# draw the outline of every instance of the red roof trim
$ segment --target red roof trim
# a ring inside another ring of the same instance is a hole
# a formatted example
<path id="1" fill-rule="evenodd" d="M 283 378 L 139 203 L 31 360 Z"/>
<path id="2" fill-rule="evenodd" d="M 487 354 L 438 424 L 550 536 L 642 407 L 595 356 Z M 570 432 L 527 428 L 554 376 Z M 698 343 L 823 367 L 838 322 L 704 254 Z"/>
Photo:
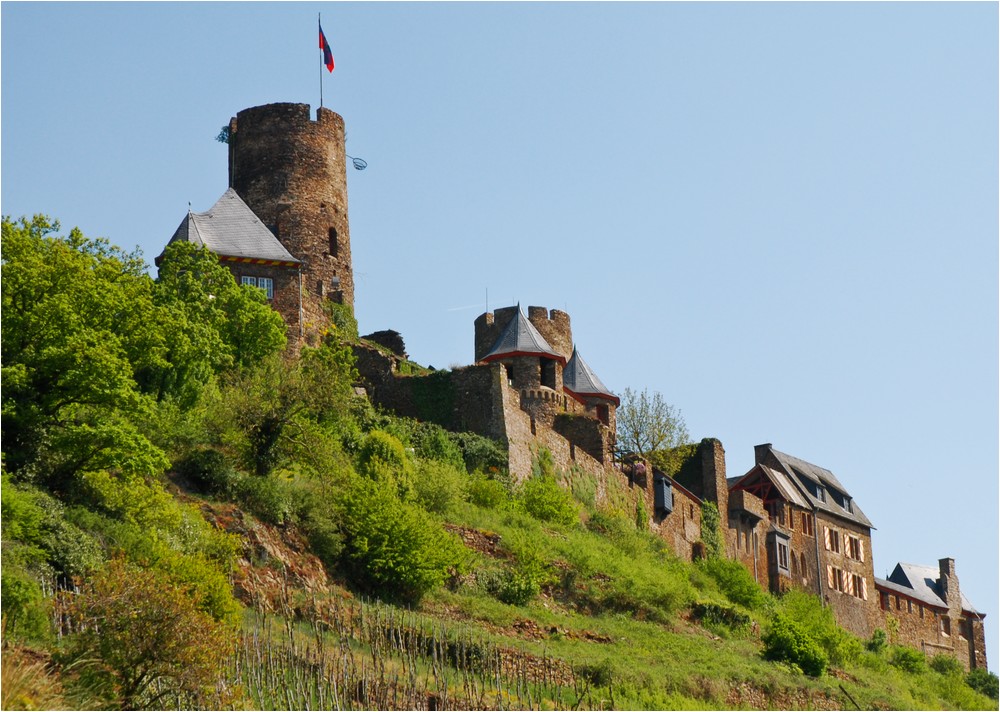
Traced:
<path id="1" fill-rule="evenodd" d="M 576 399 L 582 404 L 587 405 L 583 400 L 584 397 L 593 397 L 611 401 L 615 403 L 616 407 L 620 407 L 620 399 L 616 396 L 609 394 L 595 392 L 591 393 L 578 394 L 564 385 L 564 391 Z"/>
<path id="2" fill-rule="evenodd" d="M 518 357 L 536 357 L 559 361 L 563 365 L 567 364 L 564 356 L 550 354 L 543 352 L 534 352 L 514 351 L 489 355 L 481 359 L 479 363 L 487 363 L 507 358 Z"/>

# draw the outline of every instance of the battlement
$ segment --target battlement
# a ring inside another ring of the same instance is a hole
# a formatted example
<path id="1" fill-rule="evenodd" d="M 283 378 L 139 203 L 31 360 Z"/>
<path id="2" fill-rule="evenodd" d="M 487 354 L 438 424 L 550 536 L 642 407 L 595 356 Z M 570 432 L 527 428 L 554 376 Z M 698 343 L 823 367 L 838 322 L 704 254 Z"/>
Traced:
<path id="1" fill-rule="evenodd" d="M 573 340 L 569 314 L 563 311 L 539 306 L 529 306 L 527 312 L 528 319 L 554 350 L 568 360 L 572 354 Z M 475 319 L 475 350 L 474 361 L 478 362 L 490 351 L 506 327 L 517 313 L 519 306 L 498 307 L 494 312 L 485 312 Z"/>

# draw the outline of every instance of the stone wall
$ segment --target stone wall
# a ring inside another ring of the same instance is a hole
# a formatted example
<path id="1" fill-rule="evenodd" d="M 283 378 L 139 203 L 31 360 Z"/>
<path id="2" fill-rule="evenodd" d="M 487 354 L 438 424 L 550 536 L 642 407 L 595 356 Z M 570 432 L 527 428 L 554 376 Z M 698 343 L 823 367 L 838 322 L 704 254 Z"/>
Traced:
<path id="1" fill-rule="evenodd" d="M 836 619 L 841 626 L 863 638 L 868 638 L 881 623 L 877 598 L 875 594 L 874 575 L 871 552 L 870 529 L 858 524 L 830 516 L 818 510 L 815 517 L 815 533 L 819 546 L 819 575 L 824 599 L 832 609 Z M 867 600 L 830 587 L 827 567 L 833 567 L 849 574 L 856 574 L 864 580 L 867 593 Z M 861 541 L 863 560 L 859 561 L 850 557 L 845 549 L 844 533 L 857 537 Z M 840 534 L 840 551 L 828 550 L 825 544 L 825 528 Z"/>
<path id="2" fill-rule="evenodd" d="M 299 340 L 301 335 L 299 278 L 298 269 L 293 267 L 274 266 L 235 262 L 230 260 L 222 260 L 221 264 L 228 268 L 239 284 L 241 276 L 268 277 L 273 280 L 273 298 L 269 304 L 282 316 L 286 325 L 286 333 L 289 343 L 295 345 Z"/>
<path id="3" fill-rule="evenodd" d="M 230 121 L 229 158 L 229 183 L 293 256 L 302 261 L 304 323 L 307 331 L 317 330 L 327 323 L 322 303 L 327 299 L 353 306 L 354 292 L 348 212 L 344 123 L 341 116 L 325 108 L 318 108 L 315 121 L 310 118 L 310 107 L 305 104 L 279 103 L 245 109 Z"/>

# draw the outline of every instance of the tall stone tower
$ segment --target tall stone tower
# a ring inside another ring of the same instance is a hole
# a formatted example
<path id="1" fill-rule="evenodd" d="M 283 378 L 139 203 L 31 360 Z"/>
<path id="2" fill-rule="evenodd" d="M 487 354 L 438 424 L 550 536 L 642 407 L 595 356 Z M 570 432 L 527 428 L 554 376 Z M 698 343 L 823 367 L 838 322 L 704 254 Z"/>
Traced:
<path id="1" fill-rule="evenodd" d="M 301 280 L 303 322 L 306 334 L 327 323 L 322 302 L 329 300 L 353 307 L 354 291 L 348 213 L 344 120 L 330 109 L 319 108 L 313 121 L 307 104 L 277 103 L 245 109 L 229 122 L 229 184 L 294 257 L 302 261 Z"/>

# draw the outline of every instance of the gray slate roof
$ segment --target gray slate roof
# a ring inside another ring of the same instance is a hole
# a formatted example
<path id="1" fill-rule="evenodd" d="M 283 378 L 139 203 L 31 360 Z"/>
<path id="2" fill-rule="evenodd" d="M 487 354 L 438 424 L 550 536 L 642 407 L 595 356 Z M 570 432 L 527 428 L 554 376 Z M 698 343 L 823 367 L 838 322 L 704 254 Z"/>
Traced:
<path id="1" fill-rule="evenodd" d="M 484 362 L 506 357 L 522 355 L 536 355 L 550 357 L 565 363 L 565 358 L 553 350 L 544 338 L 531 323 L 518 304 L 517 312 L 508 324 L 492 348 L 480 361 Z"/>
<path id="2" fill-rule="evenodd" d="M 233 189 L 229 188 L 207 212 L 197 213 L 189 211 L 171 238 L 170 243 L 180 240 L 187 241 L 207 248 L 219 256 L 251 260 L 261 260 L 299 264 L 299 260 L 292 256 L 238 195 Z"/>
<path id="3" fill-rule="evenodd" d="M 563 383 L 565 389 L 575 394 L 583 396 L 594 396 L 612 400 L 619 404 L 619 399 L 608 389 L 579 354 L 575 346 L 570 359 L 563 371 Z"/>
<path id="4" fill-rule="evenodd" d="M 808 501 L 813 509 L 817 509 L 855 522 L 870 528 L 874 528 L 872 523 L 863 512 L 844 487 L 830 471 L 776 450 L 772 446 L 771 451 L 782 465 L 786 473 L 795 484 L 797 489 Z M 823 486 L 828 490 L 833 489 L 847 497 L 850 504 L 850 509 L 842 508 L 830 495 L 823 501 L 813 495 L 805 485 L 800 481 L 801 476 Z"/>
<path id="5" fill-rule="evenodd" d="M 895 568 L 887 580 L 876 578 L 876 584 L 886 589 L 904 594 L 928 604 L 943 608 L 948 608 L 942 596 L 943 592 L 939 583 L 940 570 L 934 567 L 901 563 L 897 563 Z M 977 609 L 970 602 L 963 593 L 961 597 L 963 610 L 978 613 Z"/>

